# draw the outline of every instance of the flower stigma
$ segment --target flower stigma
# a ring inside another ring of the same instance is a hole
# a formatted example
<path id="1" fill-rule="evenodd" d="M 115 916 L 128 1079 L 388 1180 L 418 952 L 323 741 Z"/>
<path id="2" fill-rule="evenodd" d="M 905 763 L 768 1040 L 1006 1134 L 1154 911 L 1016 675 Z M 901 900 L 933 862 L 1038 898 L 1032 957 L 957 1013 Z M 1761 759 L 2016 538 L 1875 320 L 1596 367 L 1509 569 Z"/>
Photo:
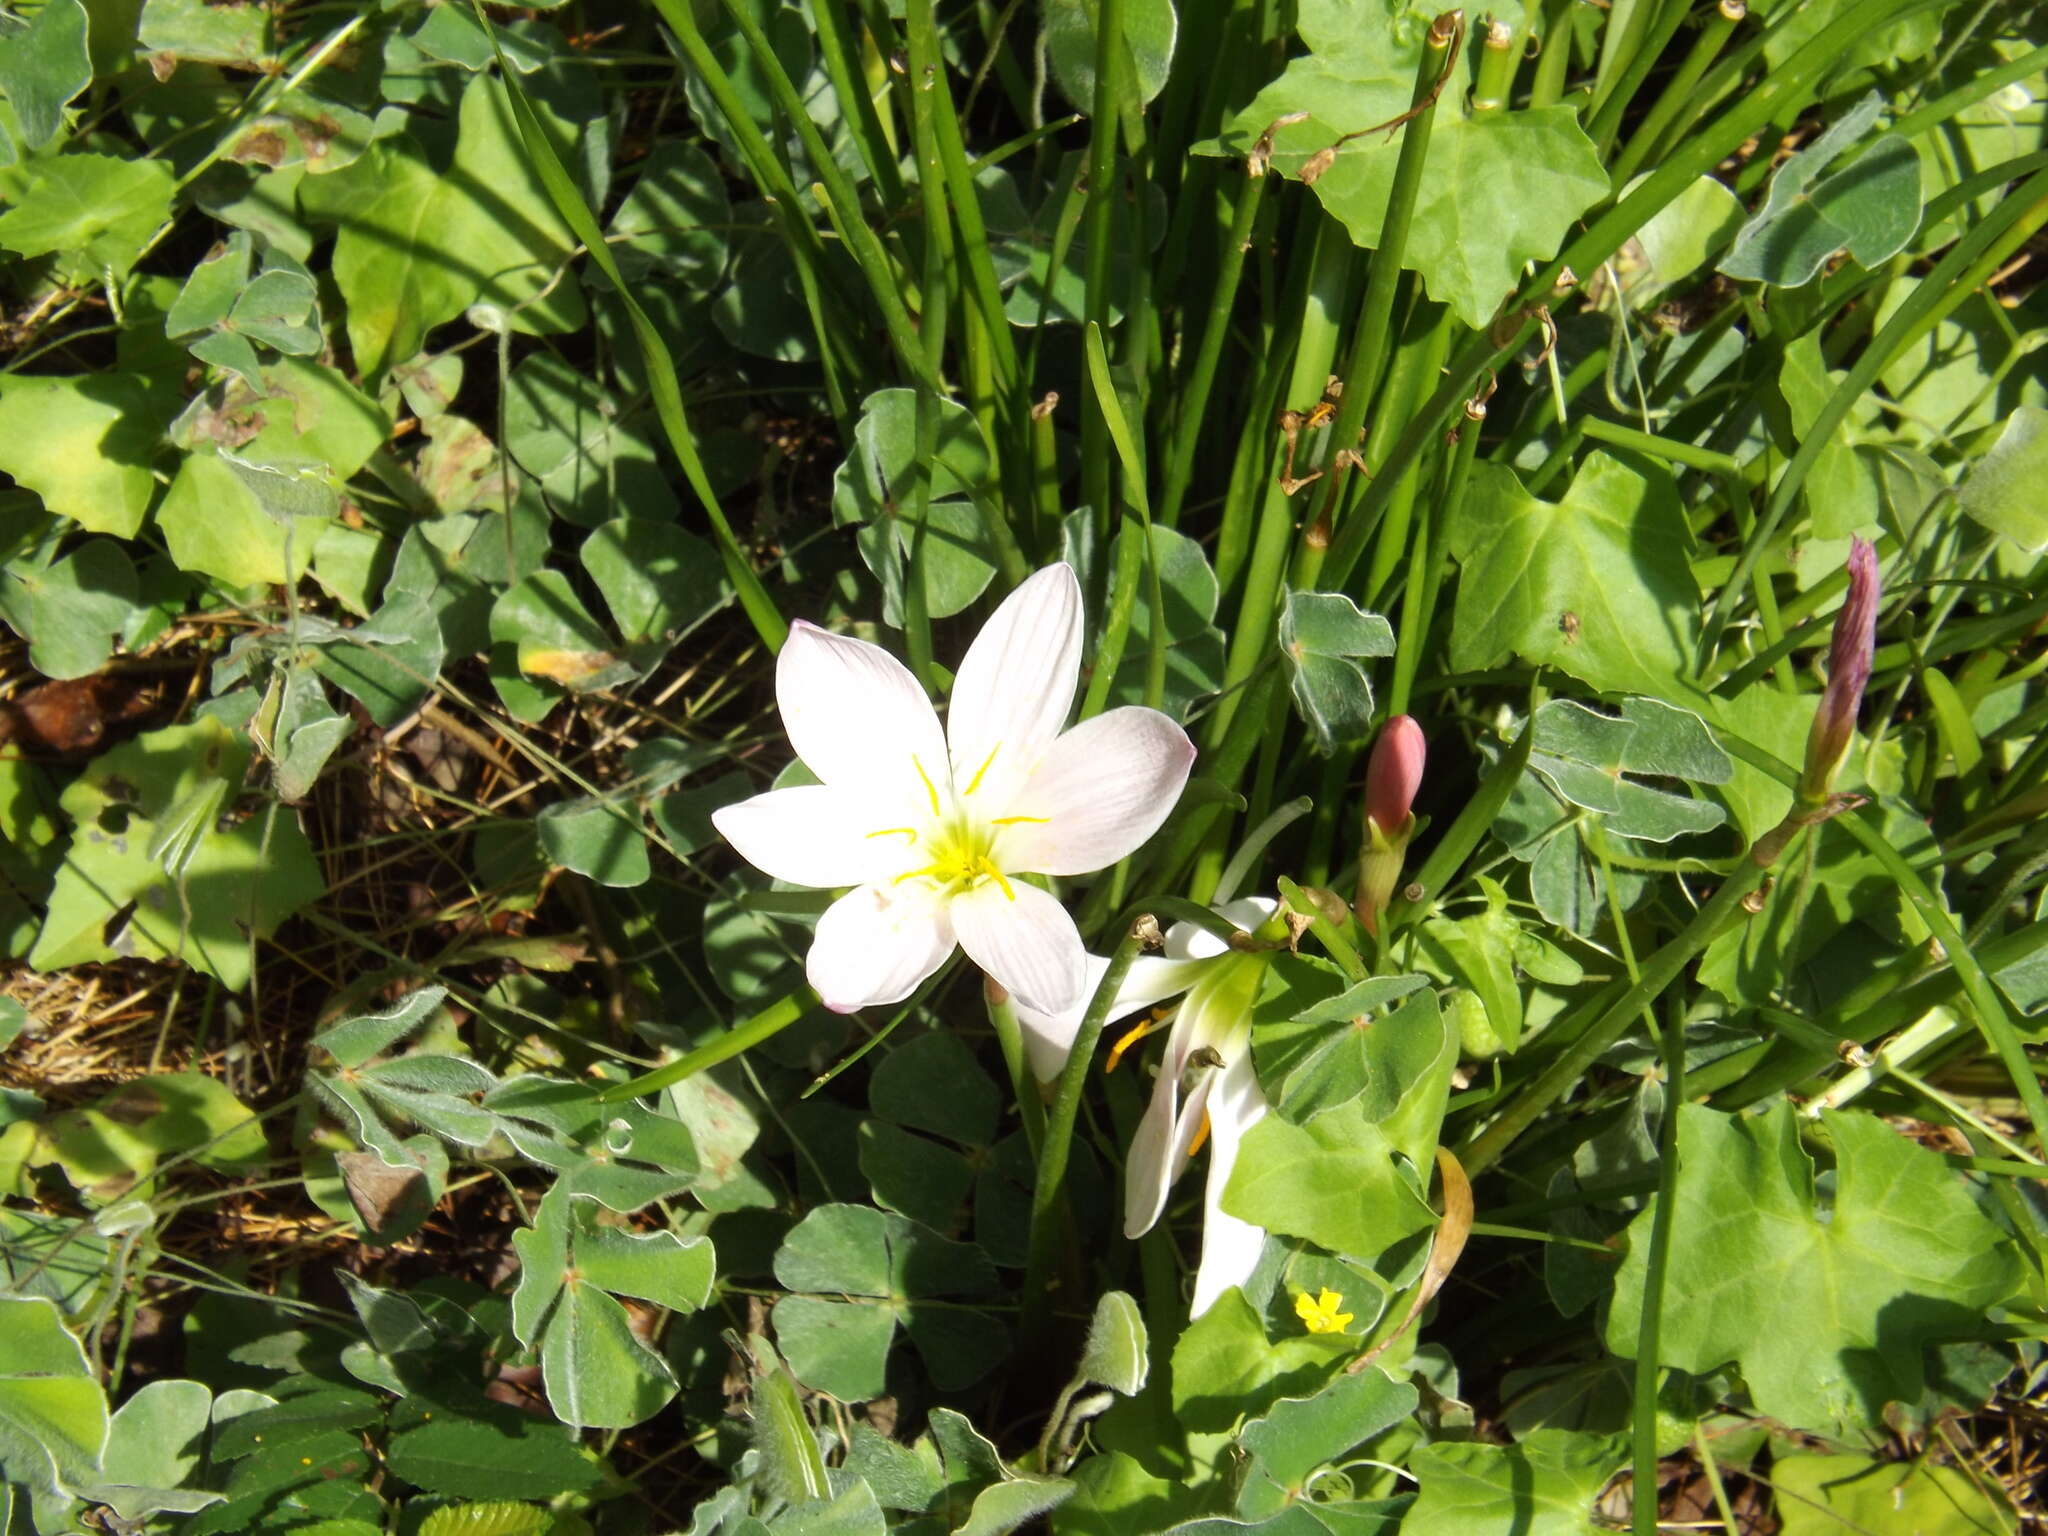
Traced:
<path id="1" fill-rule="evenodd" d="M 1021 815 L 986 818 L 975 814 L 962 803 L 980 789 L 1002 748 L 999 742 L 978 767 L 963 792 L 954 793 L 949 782 L 945 795 L 916 755 L 910 757 L 932 815 L 928 825 L 883 827 L 866 834 L 869 839 L 900 837 L 929 860 L 895 875 L 892 884 L 923 880 L 943 895 L 959 895 L 992 880 L 1010 902 L 1016 899 L 1014 889 L 995 854 L 1002 830 L 1013 825 L 1044 824 L 1049 818 Z"/>

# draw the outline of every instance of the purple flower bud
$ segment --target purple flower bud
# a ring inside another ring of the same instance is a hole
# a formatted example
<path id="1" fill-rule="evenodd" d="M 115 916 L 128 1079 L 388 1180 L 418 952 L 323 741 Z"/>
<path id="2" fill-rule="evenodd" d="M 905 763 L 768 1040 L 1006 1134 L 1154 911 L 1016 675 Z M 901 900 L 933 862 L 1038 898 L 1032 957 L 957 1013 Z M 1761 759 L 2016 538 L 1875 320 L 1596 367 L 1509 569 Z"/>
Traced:
<path id="1" fill-rule="evenodd" d="M 1377 737 L 1369 760 L 1365 790 L 1366 813 L 1382 834 L 1391 836 L 1401 828 L 1409 816 L 1422 779 L 1426 754 L 1426 742 L 1419 726 L 1410 715 L 1391 716 Z"/>
<path id="2" fill-rule="evenodd" d="M 1881 595 L 1880 571 L 1873 544 L 1854 537 L 1847 561 L 1849 588 L 1836 617 L 1830 645 L 1826 685 L 1809 736 L 1800 790 L 1802 801 L 1824 801 L 1852 742 L 1862 697 L 1871 674 L 1877 616 Z"/>

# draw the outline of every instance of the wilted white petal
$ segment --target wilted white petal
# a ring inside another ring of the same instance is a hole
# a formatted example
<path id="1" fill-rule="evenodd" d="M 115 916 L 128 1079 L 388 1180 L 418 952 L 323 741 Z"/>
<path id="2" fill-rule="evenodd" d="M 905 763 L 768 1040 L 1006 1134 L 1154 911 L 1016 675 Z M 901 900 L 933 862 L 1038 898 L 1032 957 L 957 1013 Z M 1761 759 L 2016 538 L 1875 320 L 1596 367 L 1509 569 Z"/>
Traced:
<path id="1" fill-rule="evenodd" d="M 1058 1076 L 1071 1049 L 1080 1024 L 1109 964 L 1107 959 L 1090 954 L 1086 958 L 1087 969 L 1080 1002 L 1054 1015 L 1018 1004 L 1015 1008 L 1034 1073 L 1043 1082 Z M 1202 963 L 1143 956 L 1133 961 L 1105 1016 L 1105 1023 L 1113 1023 L 1187 989 L 1199 977 Z"/>
<path id="2" fill-rule="evenodd" d="M 948 778 L 943 734 L 925 692 L 903 664 L 880 647 L 798 621 L 777 659 L 777 696 L 785 729 L 800 760 L 826 785 L 878 798 L 921 794 L 926 780 L 942 795 Z"/>
<path id="3" fill-rule="evenodd" d="M 1199 925 L 1181 921 L 1169 928 L 1165 936 L 1164 955 L 1170 960 L 1199 960 L 1223 955 L 1229 950 L 1225 941 Z M 1278 902 L 1271 897 L 1237 898 L 1215 909 L 1221 916 L 1244 932 L 1253 932 L 1277 911 Z"/>
<path id="4" fill-rule="evenodd" d="M 855 792 L 823 786 L 801 786 L 771 791 L 713 811 L 712 823 L 747 861 L 774 878 L 805 886 L 835 887 L 887 880 L 903 871 L 915 849 L 904 836 L 871 834 L 885 826 L 886 807 L 878 808 Z"/>
<path id="5" fill-rule="evenodd" d="M 1180 726 L 1158 711 L 1134 706 L 1107 711 L 1064 734 L 1052 746 L 1003 814 L 1035 818 L 1008 826 L 999 852 L 1005 867 L 1053 875 L 1080 874 L 1107 867 L 1136 850 L 1160 826 L 1177 803 L 1196 751 Z"/>
<path id="6" fill-rule="evenodd" d="M 1128 1151 L 1126 1164 L 1124 1236 L 1134 1240 L 1150 1230 L 1163 1212 L 1171 1185 L 1181 1163 L 1173 1155 L 1179 1118 L 1178 1073 L 1168 1073 L 1162 1068 Z"/>
<path id="7" fill-rule="evenodd" d="M 949 905 L 953 929 L 969 957 L 1013 995 L 1019 1005 L 1046 1014 L 1062 1014 L 1083 1001 L 1087 957 L 1073 919 L 1052 895 L 1028 883 L 989 881 L 952 899 Z"/>
<path id="8" fill-rule="evenodd" d="M 954 935 L 945 904 L 933 900 L 928 889 L 913 882 L 902 885 L 863 885 L 837 901 L 820 917 L 807 961 L 807 978 L 828 1007 L 839 1013 L 903 1000 L 947 959 L 954 947 Z"/>
<path id="9" fill-rule="evenodd" d="M 1221 1204 L 1244 1134 L 1268 1111 L 1248 1052 L 1219 1074 L 1207 1104 L 1211 1129 L 1202 1246 L 1191 1306 L 1191 1317 L 1199 1317 L 1227 1289 L 1247 1283 L 1258 1263 L 1266 1236 L 1264 1229 L 1224 1212 Z"/>
<path id="10" fill-rule="evenodd" d="M 977 794 L 997 795 L 1004 784 L 1013 789 L 1057 738 L 1071 707 L 1078 679 L 1082 634 L 1082 599 L 1073 568 L 1059 563 L 1040 571 L 1018 586 L 998 608 L 973 641 L 958 670 L 948 713 L 947 731 L 956 783 L 963 794 L 987 766 Z"/>

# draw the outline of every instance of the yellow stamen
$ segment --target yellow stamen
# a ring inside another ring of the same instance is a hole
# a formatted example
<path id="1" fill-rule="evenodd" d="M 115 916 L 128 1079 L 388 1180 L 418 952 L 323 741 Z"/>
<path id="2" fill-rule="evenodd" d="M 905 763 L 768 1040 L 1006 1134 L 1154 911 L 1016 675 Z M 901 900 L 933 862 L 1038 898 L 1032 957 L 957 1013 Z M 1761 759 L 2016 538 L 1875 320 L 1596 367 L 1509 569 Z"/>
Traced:
<path id="1" fill-rule="evenodd" d="M 1108 1072 L 1115 1070 L 1124 1053 L 1159 1027 L 1160 1021 L 1157 1017 L 1147 1017 L 1127 1031 L 1114 1042 L 1108 1054 L 1104 1070 Z"/>
<path id="2" fill-rule="evenodd" d="M 941 872 L 938 863 L 909 871 L 894 877 L 891 884 L 898 884 L 914 879 L 934 876 Z"/>
<path id="3" fill-rule="evenodd" d="M 933 782 L 917 757 L 913 753 L 912 762 L 927 791 L 932 812 L 935 817 L 941 814 L 941 805 L 939 795 Z"/>
<path id="4" fill-rule="evenodd" d="M 1209 1113 L 1205 1105 L 1200 1123 L 1188 1149 L 1188 1155 L 1191 1160 L 1207 1140 L 1211 1127 Z"/>
<path id="5" fill-rule="evenodd" d="M 894 835 L 904 835 L 914 843 L 918 840 L 918 830 L 911 827 L 892 827 L 876 830 L 865 835 L 870 839 Z"/>
<path id="6" fill-rule="evenodd" d="M 996 746 L 992 748 L 988 756 L 974 774 L 963 794 L 970 796 L 975 793 L 1001 747 L 999 741 Z"/>
<path id="7" fill-rule="evenodd" d="M 1343 1301 L 1342 1295 L 1325 1288 L 1313 1299 L 1305 1292 L 1297 1293 L 1295 1308 L 1297 1315 L 1303 1322 L 1307 1332 L 1314 1334 L 1342 1333 L 1355 1314 L 1337 1312 Z"/>
<path id="8" fill-rule="evenodd" d="M 1002 890 L 1007 900 L 1014 902 L 1016 898 L 1014 889 L 1003 873 L 991 861 L 985 857 L 978 861 L 981 872 L 993 878 Z"/>
<path id="9" fill-rule="evenodd" d="M 1010 817 L 992 818 L 989 824 L 993 826 L 1006 826 L 1020 824 L 1047 824 L 1051 818 L 1020 815 L 1008 816 Z"/>

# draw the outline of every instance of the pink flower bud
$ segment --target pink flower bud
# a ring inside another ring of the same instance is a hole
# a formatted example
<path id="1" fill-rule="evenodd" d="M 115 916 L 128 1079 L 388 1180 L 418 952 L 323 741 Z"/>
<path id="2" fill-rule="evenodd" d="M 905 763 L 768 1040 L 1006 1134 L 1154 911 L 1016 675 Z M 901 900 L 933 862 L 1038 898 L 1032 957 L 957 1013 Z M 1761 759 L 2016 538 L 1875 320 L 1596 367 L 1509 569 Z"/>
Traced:
<path id="1" fill-rule="evenodd" d="M 1881 580 L 1874 545 L 1860 538 L 1853 538 L 1847 562 L 1849 588 L 1835 619 L 1829 652 L 1827 682 L 1809 736 L 1800 792 L 1803 801 L 1824 801 L 1852 741 L 1862 698 L 1871 673 L 1877 615 L 1881 596 Z"/>
<path id="2" fill-rule="evenodd" d="M 1366 814 L 1384 835 L 1393 836 L 1407 820 L 1422 779 L 1427 746 L 1420 727 L 1409 715 L 1391 716 L 1375 740 L 1369 761 L 1365 789 Z"/>
<path id="3" fill-rule="evenodd" d="M 1419 726 L 1410 716 L 1400 715 L 1387 720 L 1374 744 L 1367 767 L 1363 837 L 1354 910 L 1362 926 L 1376 935 L 1400 874 L 1408 841 L 1415 829 L 1411 806 L 1421 783 L 1427 747 Z"/>

